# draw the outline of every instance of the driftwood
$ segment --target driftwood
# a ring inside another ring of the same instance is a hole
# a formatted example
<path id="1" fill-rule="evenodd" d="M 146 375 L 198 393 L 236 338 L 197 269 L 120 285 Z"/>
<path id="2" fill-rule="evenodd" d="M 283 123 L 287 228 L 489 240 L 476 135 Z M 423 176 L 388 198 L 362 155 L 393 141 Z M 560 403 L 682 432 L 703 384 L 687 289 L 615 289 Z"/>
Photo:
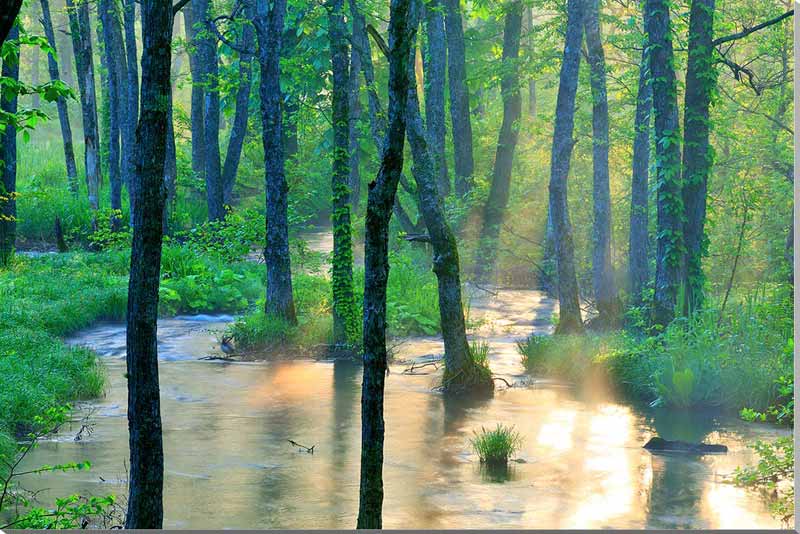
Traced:
<path id="1" fill-rule="evenodd" d="M 653 437 L 642 447 L 652 452 L 678 452 L 692 454 L 722 454 L 727 453 L 728 449 L 725 445 L 698 443 L 690 443 L 682 441 L 671 441 L 658 437 Z"/>
<path id="2" fill-rule="evenodd" d="M 286 440 L 294 446 L 295 446 L 307 453 L 312 454 L 314 453 L 314 449 L 316 445 L 314 445 L 310 447 L 305 446 L 294 441 L 290 439 Z"/>

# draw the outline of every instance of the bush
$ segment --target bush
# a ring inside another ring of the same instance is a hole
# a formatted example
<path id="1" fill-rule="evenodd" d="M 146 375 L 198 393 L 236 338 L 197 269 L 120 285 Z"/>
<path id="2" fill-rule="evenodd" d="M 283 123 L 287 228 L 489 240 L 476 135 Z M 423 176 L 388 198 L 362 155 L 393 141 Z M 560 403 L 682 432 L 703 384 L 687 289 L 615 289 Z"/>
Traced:
<path id="1" fill-rule="evenodd" d="M 739 486 L 750 488 L 762 494 L 770 503 L 770 511 L 788 525 L 794 514 L 794 465 L 793 442 L 791 436 L 779 439 L 772 443 L 760 441 L 751 446 L 760 458 L 756 467 L 737 468 L 734 473 L 733 482 Z"/>
<path id="2" fill-rule="evenodd" d="M 481 462 L 491 465 L 505 465 L 521 445 L 522 441 L 520 434 L 515 430 L 513 426 L 505 426 L 498 423 L 494 430 L 487 430 L 482 427 L 480 432 L 475 431 L 471 443 L 474 450 L 479 457 Z"/>

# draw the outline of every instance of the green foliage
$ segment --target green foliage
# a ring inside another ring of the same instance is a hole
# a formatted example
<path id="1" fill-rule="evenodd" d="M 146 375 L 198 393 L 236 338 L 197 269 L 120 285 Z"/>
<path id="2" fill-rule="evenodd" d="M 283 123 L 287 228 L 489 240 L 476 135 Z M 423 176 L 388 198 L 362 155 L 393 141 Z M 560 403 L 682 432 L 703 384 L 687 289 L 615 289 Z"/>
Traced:
<path id="1" fill-rule="evenodd" d="M 572 335 L 555 336 L 545 335 L 533 335 L 518 343 L 518 350 L 522 355 L 522 362 L 528 372 L 538 375 L 543 375 L 576 382 L 581 381 L 595 361 L 600 359 L 600 355 L 604 352 L 604 345 L 613 338 L 602 338 L 594 336 Z"/>
<path id="2" fill-rule="evenodd" d="M 474 431 L 471 443 L 474 450 L 479 457 L 482 463 L 498 465 L 506 464 L 519 448 L 522 443 L 522 439 L 519 433 L 515 430 L 513 426 L 505 426 L 498 423 L 495 429 L 491 430 L 487 430 L 482 426 L 480 432 Z"/>
<path id="3" fill-rule="evenodd" d="M 733 481 L 736 485 L 749 488 L 760 493 L 770 504 L 770 511 L 785 523 L 789 523 L 794 515 L 794 445 L 791 437 L 783 437 L 771 443 L 760 441 L 751 446 L 760 458 L 756 467 L 740 467 L 734 472 Z"/>
<path id="4" fill-rule="evenodd" d="M 96 221 L 96 230 L 87 236 L 88 241 L 93 248 L 97 250 L 117 250 L 129 248 L 131 244 L 132 234 L 130 227 L 124 224 L 122 220 L 123 215 L 121 210 L 102 209 L 98 211 Z M 115 221 L 119 228 L 115 230 L 114 225 Z"/>
<path id="5" fill-rule="evenodd" d="M 250 209 L 234 212 L 229 212 L 225 219 L 220 221 L 207 221 L 187 231 L 175 233 L 174 239 L 201 254 L 210 254 L 215 255 L 226 261 L 241 261 L 256 247 L 262 247 L 265 240 L 265 213 Z"/>

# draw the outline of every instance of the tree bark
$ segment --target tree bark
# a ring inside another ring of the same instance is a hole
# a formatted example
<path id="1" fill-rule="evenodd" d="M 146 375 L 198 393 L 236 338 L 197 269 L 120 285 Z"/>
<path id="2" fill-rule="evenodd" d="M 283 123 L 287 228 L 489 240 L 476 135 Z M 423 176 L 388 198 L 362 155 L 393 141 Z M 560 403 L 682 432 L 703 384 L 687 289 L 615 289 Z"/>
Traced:
<path id="1" fill-rule="evenodd" d="M 125 49 L 127 73 L 127 81 L 126 110 L 124 123 L 121 127 L 122 153 L 121 171 L 123 183 L 128 187 L 131 211 L 133 214 L 133 204 L 135 197 L 133 193 L 135 168 L 137 157 L 135 153 L 136 131 L 139 114 L 139 75 L 138 71 L 139 59 L 137 48 L 135 27 L 136 15 L 136 5 L 135 0 L 122 0 L 123 10 L 123 22 L 125 38 Z"/>
<path id="2" fill-rule="evenodd" d="M 496 257 L 500 233 L 509 199 L 514 152 L 517 144 L 521 114 L 521 98 L 519 84 L 519 53 L 523 10 L 521 2 L 515 1 L 507 5 L 502 56 L 503 64 L 501 82 L 501 92 L 503 100 L 503 119 L 498 138 L 492 181 L 488 197 L 483 212 L 483 220 L 478 248 L 479 252 L 475 267 L 475 277 L 481 281 L 486 281 L 494 271 L 496 264 Z"/>
<path id="3" fill-rule="evenodd" d="M 650 68 L 653 84 L 653 101 L 656 155 L 657 203 L 657 235 L 656 268 L 653 320 L 658 324 L 665 325 L 673 320 L 681 278 L 681 263 L 683 251 L 683 204 L 681 196 L 680 159 L 680 142 L 678 122 L 677 92 L 669 14 L 669 2 L 665 0 L 646 0 L 644 12 L 645 18 L 645 29 L 648 35 L 648 47 L 650 51 Z"/>
<path id="4" fill-rule="evenodd" d="M 617 325 L 621 310 L 617 291 L 612 259 L 611 244 L 612 215 L 611 210 L 609 167 L 609 123 L 605 58 L 600 29 L 600 0 L 585 0 L 587 9 L 584 22 L 593 106 L 592 120 L 593 158 L 593 213 L 594 217 L 593 232 L 592 270 L 593 291 L 598 315 L 594 322 L 605 327 L 613 327 Z"/>
<path id="5" fill-rule="evenodd" d="M 629 281 L 632 306 L 641 306 L 644 302 L 643 293 L 650 280 L 648 255 L 649 245 L 649 209 L 648 205 L 649 189 L 650 142 L 652 99 L 652 88 L 650 77 L 648 53 L 645 48 L 642 53 L 642 59 L 640 65 L 639 78 L 634 127 L 633 163 L 631 185 L 631 202 L 629 244 Z"/>
<path id="6" fill-rule="evenodd" d="M 14 39 L 17 37 L 9 37 L 10 33 L 22 6 L 22 0 L 0 0 L 0 46 L 7 38 Z"/>
<path id="7" fill-rule="evenodd" d="M 78 189 L 77 169 L 75 161 L 71 127 L 70 123 L 66 98 L 62 96 L 57 99 L 56 103 L 58 112 L 63 144 L 66 171 L 69 188 L 73 195 L 77 195 Z M 56 52 L 57 46 L 48 0 L 41 0 L 42 16 L 41 21 L 45 35 L 51 48 Z M 50 53 L 48 59 L 48 66 L 51 81 L 61 79 L 57 59 Z M 69 65 L 65 63 L 66 67 L 65 72 L 70 70 Z M 62 56 L 62 62 L 66 57 Z"/>
<path id="8" fill-rule="evenodd" d="M 86 179 L 89 201 L 91 209 L 96 211 L 99 207 L 99 192 L 101 180 L 101 170 L 99 149 L 100 145 L 99 140 L 94 71 L 88 3 L 82 2 L 76 7 L 72 0 L 65 0 L 68 10 L 77 70 L 83 120 L 85 153 L 84 155 Z"/>
<path id="9" fill-rule="evenodd" d="M 359 124 L 361 117 L 360 84 L 359 79 L 361 71 L 361 57 L 356 45 L 351 47 L 350 58 L 348 87 L 349 93 L 348 97 L 349 119 L 349 173 L 350 203 L 352 212 L 357 213 L 359 208 L 361 191 L 360 158 Z"/>
<path id="10" fill-rule="evenodd" d="M 687 72 L 685 85 L 683 159 L 682 177 L 683 181 L 683 200 L 685 212 L 684 233 L 686 255 L 682 282 L 685 292 L 683 313 L 688 314 L 702 307 L 705 277 L 702 268 L 702 260 L 707 251 L 705 231 L 707 185 L 713 162 L 709 139 L 709 114 L 712 94 L 716 84 L 716 71 L 714 67 L 713 24 L 715 0 L 692 0 L 690 11 Z"/>
<path id="11" fill-rule="evenodd" d="M 190 5 L 183 8 L 184 26 L 187 41 L 190 46 L 188 53 L 192 79 L 191 96 L 191 110 L 192 170 L 195 176 L 204 180 L 205 174 L 205 160 L 206 154 L 204 141 L 205 137 L 204 128 L 204 93 L 202 85 L 202 75 L 203 71 L 197 51 L 198 44 L 196 40 L 197 29 L 195 27 L 194 6 Z"/>
<path id="12" fill-rule="evenodd" d="M 465 46 L 460 5 L 460 0 L 444 0 L 445 10 L 445 24 L 447 47 L 450 107 L 455 157 L 455 190 L 457 195 L 462 197 L 472 190 L 474 168 L 471 119 L 470 114 L 469 93 L 467 82 Z"/>
<path id="13" fill-rule="evenodd" d="M 17 157 L 16 128 L 9 122 L 2 133 L 2 145 L 0 149 L 0 171 L 2 180 L 0 180 L 0 267 L 6 267 L 13 258 L 15 246 L 16 232 L 16 178 L 17 170 L 16 165 Z M 2 63 L 1 77 L 15 81 L 19 81 L 19 57 L 18 53 L 6 57 Z M 4 113 L 17 114 L 18 100 L 17 95 L 13 94 L 12 98 L 0 98 L 0 108 Z M 19 26 L 12 26 L 5 34 L 1 34 L 0 46 L 5 39 L 14 40 L 19 37 Z"/>
<path id="14" fill-rule="evenodd" d="M 282 50 L 283 24 L 286 11 L 286 0 L 275 0 L 271 4 L 265 0 L 257 0 L 255 16 L 253 20 L 259 46 L 259 61 L 261 72 L 260 97 L 261 101 L 262 135 L 265 159 L 266 205 L 266 245 L 264 255 L 267 267 L 267 287 L 265 311 L 267 315 L 280 317 L 292 324 L 296 324 L 296 314 L 293 298 L 288 236 L 288 187 L 285 176 L 282 128 L 282 94 L 280 86 L 280 59 Z"/>
<path id="15" fill-rule="evenodd" d="M 558 276 L 559 318 L 557 333 L 566 333 L 579 332 L 583 330 L 574 260 L 574 247 L 567 200 L 567 181 L 573 144 L 574 114 L 581 49 L 583 19 L 586 7 L 585 0 L 568 0 L 566 38 L 563 59 L 561 67 L 556 107 L 549 193 L 549 208 L 552 218 Z"/>
<path id="16" fill-rule="evenodd" d="M 443 198 L 450 194 L 450 183 L 445 153 L 446 126 L 445 121 L 445 83 L 447 63 L 447 45 L 443 13 L 444 9 L 440 0 L 430 0 L 424 5 L 426 37 L 426 44 L 424 56 L 425 119 L 428 133 L 428 143 L 434 162 L 439 191 Z"/>
<path id="17" fill-rule="evenodd" d="M 208 220 L 213 221 L 223 220 L 225 216 L 224 199 L 224 187 L 222 178 L 221 161 L 219 142 L 220 118 L 220 99 L 218 85 L 219 72 L 218 67 L 218 49 L 216 39 L 205 26 L 212 17 L 210 12 L 211 6 L 210 0 L 194 0 L 192 7 L 194 11 L 195 24 L 203 23 L 203 31 L 195 36 L 197 58 L 201 69 L 200 81 L 203 85 L 204 91 L 204 126 L 205 164 L 204 171 L 208 212 Z"/>
<path id="18" fill-rule="evenodd" d="M 388 229 L 400 175 L 402 171 L 407 99 L 409 84 L 408 70 L 414 28 L 408 26 L 410 0 L 391 0 L 389 31 L 389 93 L 388 126 L 381 159 L 381 166 L 376 180 L 370 183 L 365 225 L 365 280 L 363 310 L 363 332 L 364 366 L 362 386 L 361 411 L 362 429 L 358 529 L 378 529 L 382 527 L 384 422 L 383 416 L 384 386 L 387 367 L 386 332 L 386 290 L 389 272 L 388 251 Z"/>
<path id="19" fill-rule="evenodd" d="M 348 51 L 343 0 L 331 0 L 328 4 L 329 30 L 333 83 L 332 98 L 332 117 L 334 140 L 332 169 L 332 205 L 333 248 L 332 271 L 333 305 L 333 339 L 335 344 L 352 345 L 357 344 L 358 328 L 354 301 L 353 274 L 352 236 L 350 206 L 349 168 L 350 130 L 349 96 L 350 80 L 348 66 Z"/>
<path id="20" fill-rule="evenodd" d="M 136 155 L 134 223 L 127 310 L 127 362 L 130 463 L 128 506 L 125 529 L 161 529 L 163 521 L 163 453 L 158 370 L 157 323 L 164 205 L 166 196 L 163 176 L 166 150 L 167 108 L 164 104 L 170 97 L 170 71 L 172 24 L 172 5 L 161 0 L 142 0 L 143 35 L 142 74 L 142 112 L 136 132 Z"/>

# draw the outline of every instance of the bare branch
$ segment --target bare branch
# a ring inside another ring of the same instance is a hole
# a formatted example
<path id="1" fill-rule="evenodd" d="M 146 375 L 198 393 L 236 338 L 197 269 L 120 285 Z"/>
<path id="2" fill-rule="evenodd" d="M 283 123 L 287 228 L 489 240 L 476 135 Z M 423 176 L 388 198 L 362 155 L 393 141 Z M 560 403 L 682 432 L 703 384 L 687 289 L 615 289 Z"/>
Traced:
<path id="1" fill-rule="evenodd" d="M 779 16 L 750 28 L 745 28 L 743 31 L 723 37 L 717 39 L 712 42 L 712 46 L 717 46 L 721 44 L 743 38 L 757 31 L 778 23 L 787 18 L 794 15 L 794 9 L 792 9 Z"/>

